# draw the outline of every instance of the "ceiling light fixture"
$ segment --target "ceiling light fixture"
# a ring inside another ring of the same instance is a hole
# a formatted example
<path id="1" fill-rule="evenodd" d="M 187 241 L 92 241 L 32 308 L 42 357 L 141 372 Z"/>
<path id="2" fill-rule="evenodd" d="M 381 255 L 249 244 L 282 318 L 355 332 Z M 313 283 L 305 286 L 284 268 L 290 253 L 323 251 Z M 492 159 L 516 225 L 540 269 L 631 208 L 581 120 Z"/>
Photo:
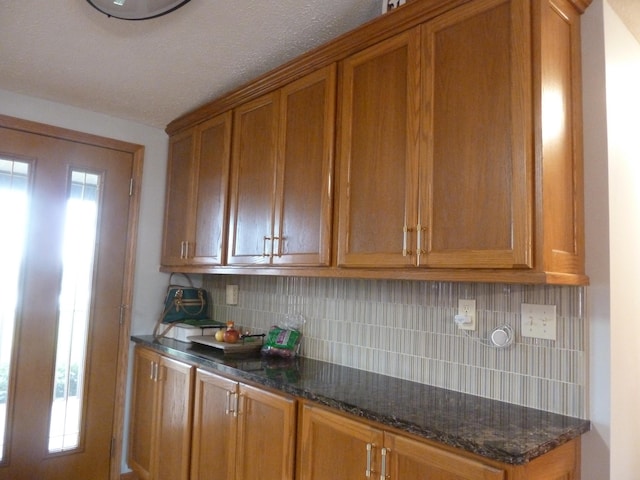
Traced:
<path id="1" fill-rule="evenodd" d="M 177 9 L 191 0 L 87 0 L 88 3 L 101 12 L 110 17 L 127 20 L 141 20 L 159 17 Z"/>

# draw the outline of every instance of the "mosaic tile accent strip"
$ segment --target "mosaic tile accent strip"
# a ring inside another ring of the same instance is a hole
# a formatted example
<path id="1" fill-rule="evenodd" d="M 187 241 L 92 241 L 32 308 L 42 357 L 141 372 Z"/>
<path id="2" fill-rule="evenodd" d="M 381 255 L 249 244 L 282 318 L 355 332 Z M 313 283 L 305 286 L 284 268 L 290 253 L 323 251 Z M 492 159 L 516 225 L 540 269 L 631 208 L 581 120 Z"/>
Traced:
<path id="1" fill-rule="evenodd" d="M 251 276 L 212 276 L 205 276 L 204 284 L 211 294 L 212 316 L 219 321 L 234 320 L 236 324 L 255 333 L 264 333 L 273 325 L 282 323 L 288 315 L 301 314 L 307 319 L 303 329 L 302 354 L 306 357 L 538 409 L 586 419 L 588 324 L 585 314 L 585 287 L 404 281 Z M 520 303 L 555 304 L 557 313 L 557 337 L 556 341 L 527 338 L 520 335 Z M 459 331 L 453 321 L 459 298 L 476 299 L 477 330 L 466 333 Z M 491 348 L 483 344 L 492 330 L 507 324 L 514 330 L 514 343 L 506 349 Z M 225 306 L 226 284 L 239 284 L 239 301 L 237 306 Z"/>

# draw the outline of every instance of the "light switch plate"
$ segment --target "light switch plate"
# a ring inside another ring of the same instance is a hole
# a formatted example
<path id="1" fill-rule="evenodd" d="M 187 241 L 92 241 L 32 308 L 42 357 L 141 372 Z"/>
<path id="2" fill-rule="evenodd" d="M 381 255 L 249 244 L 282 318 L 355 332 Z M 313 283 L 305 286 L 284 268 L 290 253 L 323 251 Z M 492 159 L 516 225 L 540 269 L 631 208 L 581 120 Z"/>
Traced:
<path id="1" fill-rule="evenodd" d="M 226 288 L 226 304 L 229 305 L 237 305 L 238 303 L 238 285 L 227 285 Z"/>
<path id="2" fill-rule="evenodd" d="M 521 333 L 523 337 L 527 337 L 552 340 L 556 340 L 557 330 L 556 309 L 556 305 L 530 304 L 523 304 L 521 306 Z"/>

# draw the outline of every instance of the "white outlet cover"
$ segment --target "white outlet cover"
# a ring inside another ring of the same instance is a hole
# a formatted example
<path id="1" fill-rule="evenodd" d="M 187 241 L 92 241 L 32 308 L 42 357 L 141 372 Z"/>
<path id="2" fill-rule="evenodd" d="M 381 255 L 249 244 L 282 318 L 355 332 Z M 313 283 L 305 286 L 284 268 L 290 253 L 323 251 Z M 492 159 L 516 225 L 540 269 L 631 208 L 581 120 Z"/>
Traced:
<path id="1" fill-rule="evenodd" d="M 458 315 L 462 316 L 467 317 L 469 321 L 465 323 L 457 323 L 458 329 L 467 330 L 476 330 L 476 299 L 458 299 Z"/>
<path id="2" fill-rule="evenodd" d="M 238 303 L 238 285 L 227 285 L 226 288 L 226 304 L 229 305 L 237 305 Z"/>
<path id="3" fill-rule="evenodd" d="M 556 305 L 530 304 L 522 304 L 521 306 L 521 333 L 523 337 L 537 338 L 541 339 L 556 340 L 557 332 Z"/>

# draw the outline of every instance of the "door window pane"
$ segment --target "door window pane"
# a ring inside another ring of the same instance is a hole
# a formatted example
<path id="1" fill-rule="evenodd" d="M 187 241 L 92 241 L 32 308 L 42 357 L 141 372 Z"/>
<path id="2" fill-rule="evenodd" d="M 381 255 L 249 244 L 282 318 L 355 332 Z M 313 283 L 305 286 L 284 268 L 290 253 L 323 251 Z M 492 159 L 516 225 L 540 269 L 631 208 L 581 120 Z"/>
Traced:
<path id="1" fill-rule="evenodd" d="M 72 171 L 70 188 L 67 202 L 64 235 L 62 281 L 59 304 L 56 361 L 49 441 L 49 452 L 54 453 L 72 450 L 80 446 L 87 347 L 93 280 L 95 248 L 99 207 L 100 176 L 89 172 Z"/>
<path id="2" fill-rule="evenodd" d="M 4 225 L 0 239 L 0 289 L 2 301 L 0 303 L 0 462 L 5 458 L 7 411 L 10 389 L 10 382 L 12 370 L 11 366 L 19 283 L 28 218 L 28 207 L 29 163 L 0 158 L 0 217 Z"/>

